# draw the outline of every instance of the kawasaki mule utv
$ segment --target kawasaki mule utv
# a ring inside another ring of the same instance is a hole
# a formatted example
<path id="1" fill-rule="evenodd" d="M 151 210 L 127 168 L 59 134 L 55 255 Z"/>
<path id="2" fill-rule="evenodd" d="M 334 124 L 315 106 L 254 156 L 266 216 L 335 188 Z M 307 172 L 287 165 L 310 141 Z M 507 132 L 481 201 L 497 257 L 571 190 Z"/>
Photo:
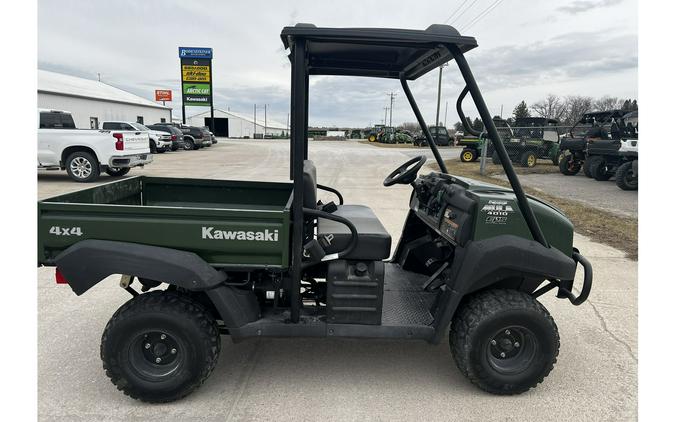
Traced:
<path id="1" fill-rule="evenodd" d="M 291 100 L 290 183 L 255 182 L 151 177 L 134 177 L 39 202 L 39 263 L 56 267 L 56 280 L 81 295 L 110 275 L 121 274 L 120 285 L 133 297 L 116 311 L 102 334 L 101 355 L 106 373 L 118 388 L 132 397 L 149 402 L 164 402 L 179 399 L 199 387 L 214 369 L 221 345 L 220 334 L 229 335 L 233 342 L 260 337 L 335 337 L 424 340 L 436 345 L 449 335 L 450 348 L 460 371 L 476 386 L 495 394 L 519 394 L 539 384 L 553 368 L 559 351 L 559 333 L 551 315 L 536 298 L 556 288 L 558 296 L 578 306 L 588 298 L 592 281 L 591 265 L 573 246 L 573 225 L 561 211 L 523 192 L 464 54 L 478 45 L 473 37 L 462 36 L 451 26 L 433 25 L 425 30 L 320 28 L 308 23 L 282 29 L 281 37 L 291 62 Z M 317 169 L 309 157 L 307 130 L 309 75 L 341 75 L 398 79 L 441 171 L 418 176 L 427 156 L 413 157 L 384 178 L 383 186 L 410 185 L 409 209 L 400 239 L 390 260 L 392 238 L 370 207 L 346 203 L 337 189 L 317 184 Z M 512 190 L 449 175 L 429 130 L 414 99 L 407 81 L 415 80 L 453 59 L 466 82 L 462 97 L 469 92 L 497 149 Z M 335 194 L 337 204 L 316 201 L 319 189 Z M 583 282 L 574 290 L 577 263 L 584 268 Z"/>

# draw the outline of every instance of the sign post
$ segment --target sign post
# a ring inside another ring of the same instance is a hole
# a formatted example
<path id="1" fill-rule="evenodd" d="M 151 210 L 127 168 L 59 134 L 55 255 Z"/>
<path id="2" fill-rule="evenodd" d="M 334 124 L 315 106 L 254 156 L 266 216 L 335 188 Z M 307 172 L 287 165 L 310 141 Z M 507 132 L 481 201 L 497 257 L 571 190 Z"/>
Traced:
<path id="1" fill-rule="evenodd" d="M 211 113 L 210 130 L 214 133 L 214 114 L 213 101 L 212 78 L 212 48 L 179 47 L 179 55 L 181 66 L 182 119 L 184 124 L 186 123 L 185 106 L 209 106 Z"/>

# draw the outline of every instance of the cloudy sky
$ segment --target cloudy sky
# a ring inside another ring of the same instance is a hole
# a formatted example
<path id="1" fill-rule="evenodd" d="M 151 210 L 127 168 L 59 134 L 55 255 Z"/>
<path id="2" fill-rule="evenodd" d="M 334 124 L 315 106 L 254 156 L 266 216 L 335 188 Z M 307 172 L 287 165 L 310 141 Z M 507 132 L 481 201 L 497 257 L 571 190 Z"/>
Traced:
<path id="1" fill-rule="evenodd" d="M 434 23 L 451 23 L 463 34 L 475 36 L 480 46 L 466 55 L 492 113 L 498 115 L 502 106 L 506 118 L 521 99 L 532 104 L 547 94 L 630 97 L 637 98 L 637 0 L 582 0 L 560 1 L 533 0 L 351 1 L 297 1 L 115 0 L 38 0 L 38 68 L 94 79 L 100 72 L 102 81 L 152 99 L 154 89 L 174 89 L 174 115 L 180 115 L 178 46 L 213 47 L 214 106 L 248 114 L 253 114 L 253 103 L 268 104 L 268 116 L 285 123 L 289 107 L 290 67 L 279 36 L 282 26 L 305 22 L 331 27 L 385 27 L 423 29 Z M 415 120 L 397 81 L 363 78 L 315 76 L 311 78 L 310 124 L 314 126 L 368 126 L 382 121 L 389 91 L 398 93 L 393 112 L 393 124 Z M 428 122 L 435 120 L 437 71 L 411 83 L 411 87 Z M 457 68 L 453 63 L 444 71 L 441 120 L 448 100 L 447 122 L 455 122 L 454 101 L 462 86 Z M 189 107 L 187 115 L 199 113 L 203 108 Z M 468 115 L 475 115 L 475 108 L 467 106 Z"/>

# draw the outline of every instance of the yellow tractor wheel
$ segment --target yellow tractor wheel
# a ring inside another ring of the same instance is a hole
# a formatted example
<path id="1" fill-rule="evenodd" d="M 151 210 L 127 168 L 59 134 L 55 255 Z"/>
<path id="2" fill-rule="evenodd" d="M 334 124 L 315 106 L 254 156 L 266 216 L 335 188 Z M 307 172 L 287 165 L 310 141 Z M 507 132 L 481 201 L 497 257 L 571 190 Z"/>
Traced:
<path id="1" fill-rule="evenodd" d="M 368 140 L 370 142 L 375 142 L 376 140 L 376 136 L 374 135 L 369 135 Z"/>
<path id="2" fill-rule="evenodd" d="M 460 154 L 460 161 L 463 162 L 471 162 L 475 160 L 476 158 L 476 154 L 473 150 L 469 149 L 464 149 Z"/>

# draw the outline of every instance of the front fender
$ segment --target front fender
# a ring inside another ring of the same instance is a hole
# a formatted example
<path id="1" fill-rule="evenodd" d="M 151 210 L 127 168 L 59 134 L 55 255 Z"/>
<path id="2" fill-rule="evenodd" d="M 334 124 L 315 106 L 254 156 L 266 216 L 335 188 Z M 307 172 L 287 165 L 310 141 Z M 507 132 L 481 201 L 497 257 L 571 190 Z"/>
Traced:
<path id="1" fill-rule="evenodd" d="M 460 302 L 466 295 L 491 286 L 498 286 L 502 288 L 512 288 L 532 293 L 543 280 L 574 280 L 576 269 L 576 261 L 553 247 L 547 248 L 537 242 L 511 235 L 503 235 L 484 240 L 470 242 L 463 248 L 456 248 L 454 261 L 459 265 L 453 265 L 435 316 L 434 326 L 436 333 L 431 342 L 438 343 L 444 335 Z M 508 280 L 508 285 L 502 284 Z"/>
<path id="2" fill-rule="evenodd" d="M 54 261 L 72 289 L 77 295 L 81 295 L 105 278 L 113 274 L 125 274 L 147 279 L 164 282 L 195 291 L 210 289 L 226 280 L 226 274 L 216 270 L 195 253 L 167 248 L 124 242 L 88 239 L 74 244 L 59 254 Z"/>

